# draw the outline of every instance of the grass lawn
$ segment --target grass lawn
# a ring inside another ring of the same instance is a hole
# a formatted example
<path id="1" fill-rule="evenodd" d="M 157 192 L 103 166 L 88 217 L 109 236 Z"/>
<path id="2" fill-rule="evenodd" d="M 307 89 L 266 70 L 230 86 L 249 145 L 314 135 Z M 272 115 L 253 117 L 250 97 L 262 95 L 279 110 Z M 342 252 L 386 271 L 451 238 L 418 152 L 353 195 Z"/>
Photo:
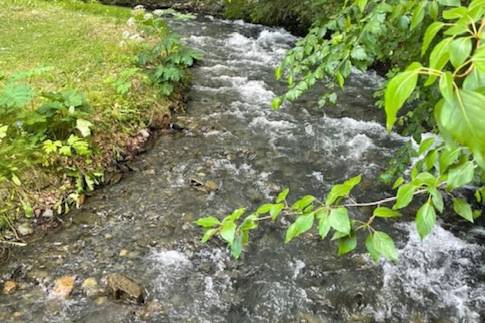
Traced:
<path id="1" fill-rule="evenodd" d="M 83 117 L 91 123 L 91 136 L 81 139 L 87 141 L 93 153 L 89 157 L 71 156 L 56 156 L 45 160 L 45 139 L 64 141 L 68 138 L 54 138 L 44 135 L 30 142 L 22 129 L 13 130 L 17 122 L 0 117 L 0 152 L 7 151 L 0 158 L 0 198 L 8 202 L 0 206 L 0 226 L 3 215 L 18 217 L 26 213 L 32 216 L 31 211 L 62 207 L 68 194 L 76 194 L 78 201 L 83 201 L 79 181 L 88 187 L 92 185 L 89 173 L 100 172 L 123 152 L 127 150 L 139 130 L 147 127 L 152 119 L 167 113 L 171 104 L 178 104 L 177 100 L 170 99 L 160 94 L 160 89 L 149 80 L 144 70 L 136 66 L 136 55 L 151 40 L 139 41 L 127 39 L 137 34 L 136 26 L 126 23 L 131 15 L 131 9 L 70 0 L 0 0 L 0 95 L 7 86 L 8 82 L 20 72 L 35 71 L 32 75 L 22 81 L 33 89 L 30 111 L 34 111 L 46 101 L 44 93 L 74 90 L 82 94 L 90 108 L 89 116 Z M 1 134 L 2 126 L 7 126 L 10 134 Z M 31 143 L 28 153 L 25 142 Z M 80 136 L 78 131 L 73 128 L 72 133 Z"/>

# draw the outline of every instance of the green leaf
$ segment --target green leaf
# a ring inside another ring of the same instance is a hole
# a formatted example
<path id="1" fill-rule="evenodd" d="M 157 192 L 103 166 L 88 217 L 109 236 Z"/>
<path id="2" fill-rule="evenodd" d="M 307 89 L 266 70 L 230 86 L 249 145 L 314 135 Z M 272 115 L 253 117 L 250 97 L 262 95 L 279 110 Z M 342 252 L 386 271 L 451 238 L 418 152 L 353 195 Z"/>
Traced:
<path id="1" fill-rule="evenodd" d="M 262 215 L 270 212 L 273 206 L 273 204 L 267 203 L 269 204 L 264 204 L 257 208 L 256 213 Z"/>
<path id="2" fill-rule="evenodd" d="M 440 41 L 433 49 L 430 55 L 429 64 L 429 68 L 433 69 L 440 70 L 445 66 L 449 59 L 449 46 L 453 39 L 453 38 L 449 37 Z M 431 85 L 437 77 L 435 76 L 430 76 L 425 84 L 426 85 Z"/>
<path id="3" fill-rule="evenodd" d="M 346 208 L 340 207 L 341 208 L 332 209 L 328 218 L 329 223 L 331 227 L 340 232 L 344 234 L 349 234 L 351 229 L 351 227 L 350 220 L 348 215 L 348 211 Z"/>
<path id="4" fill-rule="evenodd" d="M 434 225 L 436 221 L 436 214 L 434 208 L 429 201 L 420 207 L 417 213 L 416 221 L 417 230 L 422 240 L 431 232 Z"/>
<path id="5" fill-rule="evenodd" d="M 286 243 L 290 241 L 294 238 L 311 229 L 313 225 L 314 219 L 314 215 L 315 214 L 311 213 L 309 214 L 298 216 L 294 223 L 290 225 L 286 233 L 285 242 Z"/>
<path id="6" fill-rule="evenodd" d="M 376 252 L 383 256 L 387 259 L 391 261 L 396 261 L 398 258 L 398 254 L 393 240 L 390 236 L 383 232 L 375 231 L 372 238 L 373 242 L 372 244 Z"/>
<path id="7" fill-rule="evenodd" d="M 483 102 L 485 102 L 485 95 L 479 93 L 474 91 L 461 90 L 456 93 L 452 103 L 445 101 L 440 101 L 435 108 L 435 118 L 441 130 L 445 135 L 450 136 L 458 142 L 469 147 L 476 157 L 477 154 L 485 154 L 485 123 L 485 109 L 483 109 Z"/>
<path id="8" fill-rule="evenodd" d="M 337 239 L 338 249 L 338 254 L 339 256 L 344 255 L 350 252 L 356 248 L 357 244 L 357 240 L 355 234 L 351 234 L 351 235 L 342 238 L 338 240 Z"/>
<path id="9" fill-rule="evenodd" d="M 239 208 L 241 209 L 237 209 L 231 214 L 224 219 L 223 222 L 234 222 L 236 221 L 245 213 L 246 209 L 244 208 Z"/>
<path id="10" fill-rule="evenodd" d="M 321 209 L 316 213 L 316 217 L 319 221 L 318 230 L 319 228 L 319 233 L 321 237 L 321 239 L 324 239 L 328 234 L 331 228 L 329 219 L 328 214 L 329 216 L 329 210 L 327 209 Z"/>
<path id="11" fill-rule="evenodd" d="M 453 40 L 450 45 L 449 49 L 450 55 L 450 60 L 453 66 L 457 68 L 463 64 L 468 58 L 471 52 L 472 48 L 472 42 L 470 37 L 462 37 Z"/>
<path id="12" fill-rule="evenodd" d="M 388 131 L 390 131 L 396 120 L 398 112 L 415 89 L 417 83 L 419 72 L 422 66 L 419 63 L 415 62 L 410 65 L 406 71 L 398 74 L 390 80 L 385 91 L 385 110 L 387 118 L 386 126 Z"/>
<path id="13" fill-rule="evenodd" d="M 93 125 L 92 123 L 86 120 L 82 119 L 77 119 L 76 122 L 76 127 L 80 132 L 83 137 L 87 137 L 91 135 L 91 129 L 90 129 Z"/>
<path id="14" fill-rule="evenodd" d="M 276 199 L 276 203 L 280 203 L 286 200 L 286 196 L 287 197 L 289 192 L 289 188 L 285 188 L 282 192 L 279 193 Z"/>
<path id="15" fill-rule="evenodd" d="M 372 233 L 367 236 L 365 243 L 366 248 L 370 255 L 372 259 L 376 262 L 380 259 L 380 254 L 376 249 L 374 243 L 374 237 L 373 233 Z"/>
<path id="16" fill-rule="evenodd" d="M 437 33 L 441 30 L 444 25 L 444 23 L 440 22 L 435 22 L 431 24 L 430 24 L 427 29 L 424 35 L 423 41 L 421 49 L 421 55 L 423 56 L 426 52 Z"/>
<path id="17" fill-rule="evenodd" d="M 445 100 L 450 103 L 453 104 L 454 98 L 455 98 L 454 87 L 454 81 L 451 72 L 447 71 L 447 72 L 441 75 L 439 83 L 439 88 L 442 95 Z"/>
<path id="18" fill-rule="evenodd" d="M 5 106 L 11 108 L 20 108 L 25 106 L 31 102 L 34 96 L 34 91 L 33 93 L 32 87 L 26 84 L 22 84 L 8 83 L 4 88 L 2 93 L 0 93 L 0 106 Z"/>
<path id="19" fill-rule="evenodd" d="M 473 223 L 474 221 L 473 212 L 471 207 L 469 203 L 468 203 L 464 200 L 460 198 L 454 198 L 453 201 L 453 208 L 456 213 L 468 221 Z"/>
<path id="20" fill-rule="evenodd" d="M 208 229 L 204 234 L 201 241 L 204 243 L 211 239 L 216 233 L 217 235 L 218 229 Z"/>
<path id="21" fill-rule="evenodd" d="M 460 148 L 451 148 L 447 147 L 447 148 L 443 150 L 440 156 L 439 166 L 440 168 L 440 174 L 444 174 L 448 168 L 450 166 L 454 163 L 455 163 L 459 156 L 461 151 Z"/>
<path id="22" fill-rule="evenodd" d="M 361 182 L 361 175 L 358 175 L 345 181 L 344 183 L 340 184 L 334 185 L 329 193 L 326 198 L 326 205 L 332 205 L 338 198 L 343 197 L 348 197 L 349 194 L 352 189 Z"/>
<path id="23" fill-rule="evenodd" d="M 444 209 L 444 205 L 443 198 L 441 193 L 437 188 L 433 187 L 429 187 L 428 190 L 428 191 L 430 194 L 434 207 L 441 213 L 442 213 Z"/>
<path id="24" fill-rule="evenodd" d="M 412 16 L 410 29 L 413 30 L 422 22 L 425 14 L 425 10 L 427 6 L 428 2 L 429 1 L 421 1 L 415 8 L 415 10 L 413 12 L 413 16 Z"/>
<path id="25" fill-rule="evenodd" d="M 306 195 L 295 202 L 291 207 L 291 209 L 299 211 L 303 210 L 306 207 L 312 203 L 315 199 L 315 197 L 310 195 Z"/>
<path id="26" fill-rule="evenodd" d="M 444 6 L 452 6 L 456 7 L 461 5 L 461 1 L 459 0 L 438 0 L 438 3 Z"/>
<path id="27" fill-rule="evenodd" d="M 431 174 L 428 172 L 422 172 L 418 174 L 417 174 L 413 180 L 413 184 L 418 187 L 423 185 L 427 186 L 432 187 L 436 186 L 437 179 Z"/>
<path id="28" fill-rule="evenodd" d="M 449 187 L 454 189 L 465 185 L 469 183 L 473 180 L 474 172 L 474 167 L 473 162 L 469 161 L 467 162 L 452 168 L 449 171 L 447 183 Z"/>
<path id="29" fill-rule="evenodd" d="M 270 215 L 273 222 L 276 221 L 277 218 L 281 212 L 284 208 L 284 204 L 280 204 L 282 203 L 278 204 L 273 205 L 273 206 L 270 211 Z"/>
<path id="30" fill-rule="evenodd" d="M 427 155 L 424 160 L 424 163 L 427 170 L 431 170 L 435 166 L 438 159 L 438 152 L 435 150 L 431 150 Z"/>
<path id="31" fill-rule="evenodd" d="M 194 223 L 204 228 L 211 228 L 220 224 L 220 222 L 216 217 L 212 216 L 208 216 L 199 219 Z"/>
<path id="32" fill-rule="evenodd" d="M 272 109 L 277 110 L 280 108 L 283 102 L 283 101 L 282 97 L 275 97 L 272 101 L 271 106 L 272 104 Z"/>
<path id="33" fill-rule="evenodd" d="M 280 66 L 278 66 L 275 70 L 275 78 L 276 80 L 280 80 L 283 74 L 283 68 Z"/>
<path id="34" fill-rule="evenodd" d="M 392 189 L 396 189 L 400 186 L 405 182 L 404 178 L 402 176 L 398 178 L 397 178 L 392 187 Z"/>
<path id="35" fill-rule="evenodd" d="M 375 209 L 374 208 L 373 214 L 374 216 L 384 218 L 390 218 L 399 217 L 401 214 L 399 212 L 386 207 L 379 207 Z"/>
<path id="36" fill-rule="evenodd" d="M 240 256 L 242 251 L 243 239 L 242 234 L 241 236 L 240 234 L 236 236 L 232 244 L 231 245 L 231 254 L 235 259 L 239 259 Z"/>
<path id="37" fill-rule="evenodd" d="M 434 137 L 430 137 L 421 141 L 418 152 L 419 156 L 420 155 L 427 151 L 433 144 L 435 140 L 435 138 Z"/>
<path id="38" fill-rule="evenodd" d="M 360 11 L 363 12 L 364 12 L 365 9 L 367 4 L 368 0 L 356 0 L 356 3 L 359 8 Z"/>
<path id="39" fill-rule="evenodd" d="M 476 68 L 482 73 L 485 73 L 485 46 L 482 45 L 476 50 L 472 58 L 473 63 Z"/>
<path id="40" fill-rule="evenodd" d="M 224 240 L 228 242 L 228 243 L 230 246 L 233 242 L 235 237 L 236 229 L 236 224 L 233 222 L 223 222 L 223 223 L 220 229 L 220 235 Z"/>
<path id="41" fill-rule="evenodd" d="M 413 184 L 409 183 L 400 186 L 396 195 L 397 199 L 395 204 L 393 207 L 394 210 L 403 208 L 407 206 L 412 201 L 416 188 Z"/>

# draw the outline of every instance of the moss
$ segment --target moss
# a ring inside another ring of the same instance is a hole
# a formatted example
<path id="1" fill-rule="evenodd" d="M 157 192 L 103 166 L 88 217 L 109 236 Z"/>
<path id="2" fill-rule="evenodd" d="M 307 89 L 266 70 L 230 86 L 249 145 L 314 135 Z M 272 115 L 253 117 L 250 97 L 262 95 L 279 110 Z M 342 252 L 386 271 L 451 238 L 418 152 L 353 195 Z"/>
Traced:
<path id="1" fill-rule="evenodd" d="M 136 55 L 142 48 L 142 43 L 126 40 L 126 33 L 135 33 L 134 28 L 126 23 L 131 14 L 130 9 L 70 0 L 61 1 L 23 0 L 3 0 L 0 15 L 0 74 L 8 77 L 18 72 L 48 66 L 48 71 L 28 80 L 37 92 L 46 92 L 73 89 L 84 94 L 91 108 L 90 121 L 94 124 L 93 135 L 89 140 L 95 153 L 91 158 L 61 158 L 46 166 L 35 162 L 20 171 L 21 187 L 16 187 L 10 183 L 0 183 L 0 198 L 13 197 L 12 207 L 0 208 L 0 213 L 7 212 L 15 217 L 24 213 L 19 200 L 30 200 L 35 209 L 51 208 L 62 201 L 67 195 L 76 191 L 76 183 L 69 171 L 75 170 L 82 174 L 103 170 L 122 154 L 136 152 L 144 139 L 137 135 L 140 129 L 147 128 L 152 118 L 169 113 L 169 107 L 180 105 L 180 95 L 167 98 L 160 94 L 160 89 L 149 81 L 145 72 L 136 67 Z M 129 84 L 129 91 L 121 94 L 117 86 L 120 82 Z M 36 155 L 43 154 L 38 146 Z M 10 194 L 13 189 L 19 194 Z"/>

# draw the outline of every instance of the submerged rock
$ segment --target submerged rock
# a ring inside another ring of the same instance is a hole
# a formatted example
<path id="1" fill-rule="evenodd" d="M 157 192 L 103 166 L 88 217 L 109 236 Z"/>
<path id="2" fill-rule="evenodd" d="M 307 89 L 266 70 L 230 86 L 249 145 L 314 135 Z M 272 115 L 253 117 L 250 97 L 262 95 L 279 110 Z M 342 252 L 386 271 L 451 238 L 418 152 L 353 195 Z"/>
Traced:
<path id="1" fill-rule="evenodd" d="M 141 286 L 132 279 L 124 275 L 117 273 L 107 274 L 106 279 L 107 285 L 113 294 L 114 299 L 120 299 L 123 297 L 134 300 L 138 303 L 144 303 L 145 299 L 143 289 Z"/>
<path id="2" fill-rule="evenodd" d="M 14 293 L 17 288 L 17 284 L 13 281 L 9 280 L 4 283 L 3 292 L 5 295 L 9 295 Z"/>
<path id="3" fill-rule="evenodd" d="M 64 276 L 55 280 L 55 284 L 52 293 L 53 296 L 61 298 L 67 298 L 71 293 L 74 288 L 75 280 L 75 276 Z"/>
<path id="4" fill-rule="evenodd" d="M 101 289 L 98 284 L 95 278 L 90 277 L 90 278 L 85 279 L 81 286 L 82 289 L 85 295 L 89 297 L 93 297 L 99 295 L 101 291 Z"/>

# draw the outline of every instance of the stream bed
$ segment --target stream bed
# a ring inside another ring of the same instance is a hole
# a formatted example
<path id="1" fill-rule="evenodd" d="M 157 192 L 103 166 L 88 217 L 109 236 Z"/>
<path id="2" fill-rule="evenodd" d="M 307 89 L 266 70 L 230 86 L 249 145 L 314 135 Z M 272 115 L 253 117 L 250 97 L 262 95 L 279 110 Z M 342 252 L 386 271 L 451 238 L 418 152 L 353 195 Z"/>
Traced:
<path id="1" fill-rule="evenodd" d="M 380 113 L 374 106 L 372 94 L 379 81 L 376 75 L 355 73 L 334 108 L 330 107 L 326 112 L 316 109 L 317 95 L 311 95 L 279 111 L 270 110 L 271 99 L 285 88 L 272 77 L 274 68 L 296 39 L 284 30 L 216 19 L 206 15 L 195 20 L 170 23 L 187 44 L 201 51 L 205 57 L 194 70 L 187 112 L 176 121 L 189 130 L 160 137 L 152 149 L 130 165 L 134 169 L 119 183 L 98 190 L 81 209 L 71 213 L 62 228 L 25 248 L 15 249 L 9 262 L 0 268 L 0 280 L 15 280 L 19 288 L 11 295 L 0 294 L 0 322 L 354 322 L 483 322 L 485 318 L 485 233 L 482 227 L 462 225 L 459 231 L 437 225 L 425 241 L 421 243 L 412 223 L 380 222 L 379 227 L 395 236 L 400 256 L 399 263 L 373 263 L 360 246 L 352 255 L 337 257 L 334 243 L 319 240 L 316 232 L 284 245 L 285 223 L 264 224 L 252 235 L 250 245 L 239 261 L 230 259 L 228 249 L 219 241 L 200 244 L 201 232 L 191 222 L 204 215 L 223 215 L 241 206 L 253 210 L 261 203 L 272 199 L 284 187 L 291 187 L 290 201 L 303 192 L 320 196 L 333 184 L 359 174 L 363 174 L 363 182 L 352 198 L 361 201 L 380 199 L 387 194 L 377 178 L 398 148 L 410 139 L 387 133 L 377 121 Z M 115 272 L 126 274 L 145 287 L 147 297 L 144 305 L 133 304 L 104 295 L 87 297 L 80 285 L 88 278 L 94 278 L 102 287 L 104 275 Z M 52 295 L 53 280 L 64 275 L 76 276 L 76 285 L 70 298 L 60 299 Z M 194 178 L 201 182 L 212 181 L 218 185 L 218 191 L 207 193 L 192 188 L 190 180 Z M 355 215 L 364 218 L 369 209 Z"/>

